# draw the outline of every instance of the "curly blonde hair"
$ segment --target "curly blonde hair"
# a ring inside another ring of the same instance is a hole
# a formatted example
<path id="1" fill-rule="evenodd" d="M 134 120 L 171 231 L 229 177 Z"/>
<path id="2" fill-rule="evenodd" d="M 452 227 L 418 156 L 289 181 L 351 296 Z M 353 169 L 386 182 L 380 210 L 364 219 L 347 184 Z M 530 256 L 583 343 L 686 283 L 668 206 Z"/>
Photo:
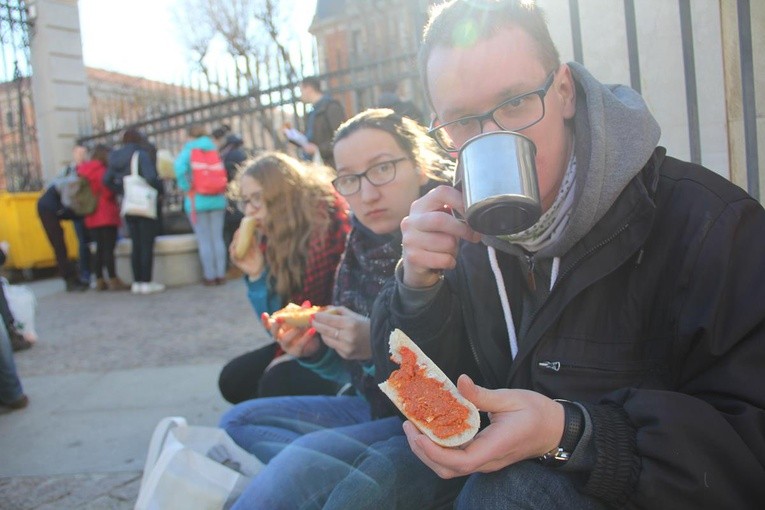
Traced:
<path id="1" fill-rule="evenodd" d="M 306 269 L 308 246 L 312 237 L 317 235 L 323 238 L 330 225 L 329 211 L 336 201 L 331 182 L 332 174 L 329 168 L 305 164 L 285 154 L 277 152 L 266 152 L 243 164 L 231 192 L 238 196 L 238 183 L 244 175 L 256 180 L 263 187 L 263 201 L 269 212 L 263 229 L 267 234 L 266 262 L 269 268 L 272 289 L 286 302 L 291 295 L 302 291 Z"/>

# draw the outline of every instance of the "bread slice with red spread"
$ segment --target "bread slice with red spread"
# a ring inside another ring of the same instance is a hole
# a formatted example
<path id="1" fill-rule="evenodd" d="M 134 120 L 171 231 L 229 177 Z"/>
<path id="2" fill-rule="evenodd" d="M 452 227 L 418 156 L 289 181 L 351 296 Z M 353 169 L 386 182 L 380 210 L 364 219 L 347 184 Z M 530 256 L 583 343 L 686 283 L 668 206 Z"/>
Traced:
<path id="1" fill-rule="evenodd" d="M 462 445 L 473 438 L 478 431 L 480 424 L 479 412 L 475 406 L 461 395 L 454 384 L 422 351 L 406 334 L 397 329 L 390 334 L 389 347 L 392 360 L 400 365 L 379 387 L 406 417 L 434 442 L 445 447 L 454 447 Z"/>

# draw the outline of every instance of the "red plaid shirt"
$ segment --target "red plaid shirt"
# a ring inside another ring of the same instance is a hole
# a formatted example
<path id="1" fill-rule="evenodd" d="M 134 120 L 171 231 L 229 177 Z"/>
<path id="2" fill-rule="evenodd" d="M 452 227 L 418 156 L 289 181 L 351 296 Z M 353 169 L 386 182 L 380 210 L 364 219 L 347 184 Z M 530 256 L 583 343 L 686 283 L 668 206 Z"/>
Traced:
<path id="1" fill-rule="evenodd" d="M 333 191 L 335 198 L 334 204 L 330 209 L 330 224 L 323 236 L 313 236 L 309 242 L 305 273 L 302 290 L 293 294 L 289 300 L 299 305 L 308 299 L 312 305 L 324 306 L 331 303 L 335 272 L 345 248 L 346 237 L 351 228 L 349 217 L 349 207 L 344 198 L 335 191 Z"/>

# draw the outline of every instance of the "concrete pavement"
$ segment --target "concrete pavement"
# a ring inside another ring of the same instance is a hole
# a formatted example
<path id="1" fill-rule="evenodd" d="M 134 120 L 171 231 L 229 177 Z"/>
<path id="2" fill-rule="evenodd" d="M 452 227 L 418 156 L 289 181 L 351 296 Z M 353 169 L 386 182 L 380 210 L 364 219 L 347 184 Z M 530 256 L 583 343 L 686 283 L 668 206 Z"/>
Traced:
<path id="1" fill-rule="evenodd" d="M 66 293 L 60 278 L 27 283 L 38 299 L 36 328 L 41 340 L 30 350 L 16 353 L 17 368 L 30 404 L 25 410 L 10 412 L 0 410 L 0 508 L 9 510 L 128 509 L 134 506 L 151 431 L 161 417 L 172 415 L 185 416 L 192 424 L 215 425 L 221 413 L 229 407 L 217 391 L 217 376 L 222 365 L 231 358 L 268 341 L 268 337 L 249 306 L 242 281 L 236 280 L 219 287 L 192 285 L 168 289 L 165 293 L 138 296 L 125 292 L 104 292 Z"/>

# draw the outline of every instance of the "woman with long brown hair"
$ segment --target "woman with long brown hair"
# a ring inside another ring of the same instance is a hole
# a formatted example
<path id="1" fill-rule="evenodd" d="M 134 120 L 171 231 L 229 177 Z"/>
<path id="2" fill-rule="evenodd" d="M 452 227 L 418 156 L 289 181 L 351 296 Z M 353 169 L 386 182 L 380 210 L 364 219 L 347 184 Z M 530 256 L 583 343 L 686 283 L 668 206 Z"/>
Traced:
<path id="1" fill-rule="evenodd" d="M 350 229 L 347 202 L 332 187 L 330 170 L 322 167 L 309 166 L 285 154 L 268 152 L 245 164 L 232 189 L 245 216 L 254 218 L 257 226 L 256 240 L 243 257 L 237 257 L 235 248 L 240 232 L 236 233 L 229 251 L 232 262 L 243 271 L 249 299 L 258 316 L 272 313 L 291 301 L 298 304 L 308 301 L 315 305 L 327 305 L 331 302 L 334 273 L 344 249 L 346 235 Z M 292 359 L 278 357 L 283 353 L 274 343 L 235 358 L 224 367 L 219 377 L 219 387 L 225 399 L 233 403 L 264 396 L 307 394 L 335 394 L 338 388 L 337 384 L 322 378 Z M 277 358 L 284 363 L 272 363 Z"/>

